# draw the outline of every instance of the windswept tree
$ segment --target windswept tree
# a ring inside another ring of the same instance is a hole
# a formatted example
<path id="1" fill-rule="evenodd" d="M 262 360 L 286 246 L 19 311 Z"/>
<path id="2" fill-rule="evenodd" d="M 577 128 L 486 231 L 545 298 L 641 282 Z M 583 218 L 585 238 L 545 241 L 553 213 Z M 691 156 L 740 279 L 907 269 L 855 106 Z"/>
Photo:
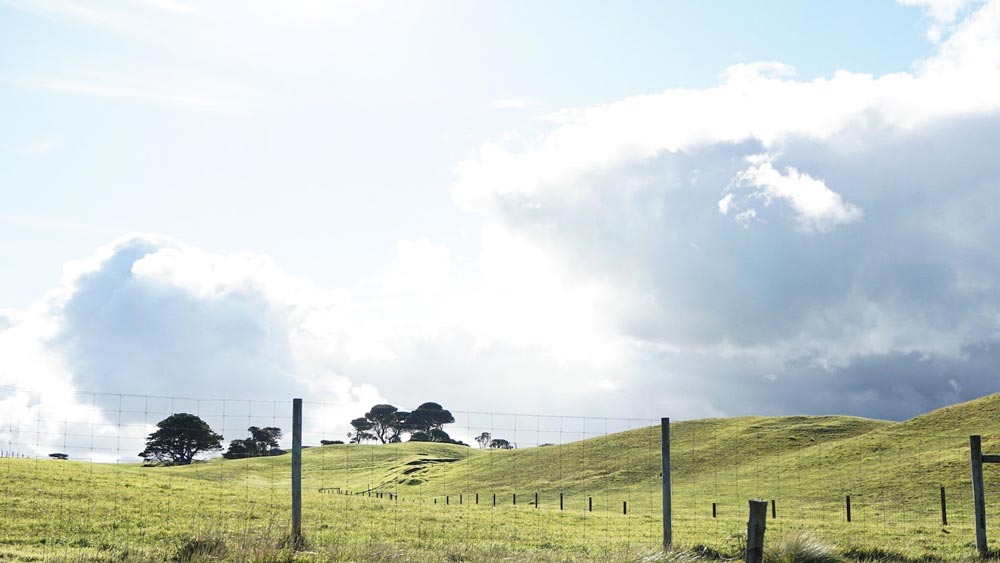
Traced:
<path id="1" fill-rule="evenodd" d="M 157 423 L 158 430 L 150 434 L 147 438 L 145 450 L 137 454 L 148 462 L 155 460 L 166 465 L 189 465 L 197 455 L 207 452 L 221 450 L 221 435 L 213 431 L 207 423 L 198 416 L 187 413 L 176 413 Z"/>
<path id="2" fill-rule="evenodd" d="M 494 449 L 505 449 L 507 450 L 514 449 L 513 445 L 506 439 L 492 439 L 489 443 L 489 448 Z"/>
<path id="3" fill-rule="evenodd" d="M 401 441 L 400 435 L 404 429 L 404 425 L 410 413 L 399 411 L 397 407 L 389 404 L 377 404 L 366 413 L 364 418 L 368 420 L 371 424 L 370 433 L 383 444 Z"/>
<path id="4" fill-rule="evenodd" d="M 371 421 L 364 417 L 360 417 L 351 421 L 351 425 L 354 429 L 353 431 L 347 433 L 350 443 L 355 443 L 359 444 L 369 440 L 376 440 L 375 436 L 371 431 L 374 425 Z"/>
<path id="5" fill-rule="evenodd" d="M 488 432 L 483 432 L 475 438 L 476 441 L 481 449 L 485 449 L 489 446 L 491 439 L 491 434 Z"/>
<path id="6" fill-rule="evenodd" d="M 276 455 L 285 452 L 277 447 L 282 434 L 281 429 L 276 427 L 267 427 L 261 428 L 252 426 L 247 429 L 252 434 L 250 438 L 231 441 L 229 448 L 223 457 L 230 459 Z"/>
<path id="7" fill-rule="evenodd" d="M 427 402 L 422 404 L 412 411 L 406 419 L 405 424 L 406 429 L 412 432 L 422 431 L 429 434 L 433 429 L 442 430 L 443 425 L 453 423 L 455 420 L 451 412 L 443 408 L 440 404 L 432 402 Z"/>

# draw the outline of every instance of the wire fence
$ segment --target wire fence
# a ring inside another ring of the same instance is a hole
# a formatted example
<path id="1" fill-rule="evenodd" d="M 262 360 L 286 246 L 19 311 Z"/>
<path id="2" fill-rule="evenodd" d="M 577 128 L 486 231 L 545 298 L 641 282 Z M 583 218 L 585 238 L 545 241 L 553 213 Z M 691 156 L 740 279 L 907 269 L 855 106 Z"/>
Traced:
<path id="1" fill-rule="evenodd" d="M 453 560 L 487 559 L 490 554 L 544 553 L 607 560 L 641 556 L 658 550 L 663 538 L 659 420 L 532 415 L 452 411 L 455 421 L 446 427 L 451 439 L 467 445 L 427 442 L 345 444 L 349 418 L 339 405 L 308 401 L 304 403 L 302 470 L 303 530 L 309 549 L 336 559 L 364 559 L 395 550 Z M 94 556 L 114 560 L 161 560 L 191 554 L 255 553 L 287 547 L 291 506 L 290 448 L 292 420 L 291 401 L 218 400 L 93 393 L 73 395 L 59 406 L 39 401 L 27 391 L 0 387 L 0 467 L 0 558 L 30 557 L 52 559 Z M 895 555 L 910 558 L 959 559 L 975 553 L 968 427 L 943 435 L 858 419 L 788 416 L 780 419 L 715 419 L 671 424 L 672 531 L 675 545 L 707 554 L 736 555 L 746 530 L 748 498 L 769 500 L 768 541 L 803 533 L 855 557 Z M 177 413 L 195 414 L 223 438 L 223 445 L 250 437 L 250 427 L 284 430 L 273 456 L 225 459 L 218 450 L 202 453 L 190 466 L 144 467 L 139 456 L 158 423 Z M 1000 465 L 985 468 L 988 536 L 1000 541 Z M 984 452 L 1000 453 L 1000 434 L 983 434 Z"/>

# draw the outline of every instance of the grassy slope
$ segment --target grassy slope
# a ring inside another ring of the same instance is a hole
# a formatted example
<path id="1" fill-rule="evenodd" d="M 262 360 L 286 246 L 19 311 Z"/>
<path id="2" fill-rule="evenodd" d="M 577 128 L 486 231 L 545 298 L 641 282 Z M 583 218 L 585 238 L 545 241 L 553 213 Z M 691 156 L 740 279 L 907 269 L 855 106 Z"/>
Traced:
<path id="1" fill-rule="evenodd" d="M 707 544 L 723 549 L 744 525 L 747 498 L 776 498 L 780 515 L 770 524 L 771 534 L 805 528 L 842 547 L 877 547 L 911 555 L 966 556 L 972 543 L 969 503 L 968 434 L 983 434 L 985 451 L 1000 452 L 1000 395 L 994 395 L 897 423 L 847 417 L 750 417 L 682 422 L 672 425 L 675 538 L 684 545 Z M 649 546 L 658 539 L 659 489 L 659 428 L 651 427 L 563 445 L 510 451 L 484 451 L 442 444 L 346 445 L 306 449 L 303 456 L 307 532 L 318 544 L 389 539 L 421 552 L 445 553 L 454 544 L 587 554 L 626 543 Z M 289 458 L 209 462 L 175 469 L 38 460 L 0 460 L 3 500 L 0 528 L 0 555 L 122 554 L 122 549 L 150 560 L 174 552 L 200 530 L 225 530 L 271 541 L 286 524 L 288 510 Z M 355 493 L 368 490 L 397 493 L 402 501 L 320 493 L 318 489 L 336 487 Z M 992 521 L 1000 518 L 1000 471 L 987 470 L 988 490 L 993 492 Z M 949 490 L 950 528 L 940 527 L 937 499 L 940 484 Z M 855 523 L 843 522 L 843 496 L 852 495 Z M 595 513 L 583 511 L 588 495 L 595 498 Z M 558 493 L 564 493 L 568 510 L 558 513 Z M 486 508 L 495 492 L 502 506 L 496 510 Z M 538 511 L 529 506 L 535 492 L 541 496 Z M 719 518 L 711 519 L 711 502 L 719 503 Z M 629 501 L 630 516 L 621 516 L 621 501 Z M 470 505 L 476 492 L 481 496 L 479 508 Z M 508 506 L 515 492 L 519 507 Z"/>

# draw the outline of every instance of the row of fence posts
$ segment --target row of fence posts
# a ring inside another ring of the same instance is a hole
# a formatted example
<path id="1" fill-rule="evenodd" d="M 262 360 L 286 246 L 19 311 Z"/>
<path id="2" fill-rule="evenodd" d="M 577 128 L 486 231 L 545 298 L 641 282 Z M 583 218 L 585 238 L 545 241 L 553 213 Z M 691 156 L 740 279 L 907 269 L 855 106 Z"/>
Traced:
<path id="1" fill-rule="evenodd" d="M 988 553 L 986 533 L 985 506 L 985 489 L 983 481 L 983 463 L 1000 463 L 1000 455 L 987 455 L 982 453 L 981 436 L 973 434 L 970 438 L 970 451 L 974 499 L 976 543 L 980 556 L 985 557 Z M 293 402 L 292 461 L 292 540 L 295 546 L 302 546 L 301 482 L 302 454 L 302 399 L 296 398 Z M 761 563 L 763 559 L 763 542 L 768 504 L 770 505 L 772 518 L 776 518 L 776 500 L 771 498 L 770 503 L 765 500 L 749 500 L 750 510 L 746 547 L 746 563 Z M 661 418 L 661 470 L 663 501 L 662 505 L 663 527 L 663 547 L 671 547 L 672 540 L 669 418 Z M 940 486 L 941 523 L 947 526 L 946 487 Z M 845 495 L 846 520 L 852 522 L 851 495 Z M 588 512 L 593 510 L 593 498 L 588 496 Z M 539 507 L 539 496 L 537 491 L 534 495 L 534 506 Z M 564 509 L 564 494 L 560 493 L 560 510 Z M 717 504 L 712 502 L 713 519 L 717 514 Z M 398 501 L 398 495 L 388 493 L 391 500 Z M 627 514 L 627 501 L 623 501 L 623 513 Z M 13 457 L 8 455 L 16 452 L 2 452 L 4 457 Z M 512 504 L 516 505 L 516 494 L 512 494 Z M 475 493 L 475 503 L 479 502 L 479 494 Z M 493 505 L 496 506 L 496 494 L 493 494 Z M 459 494 L 459 505 L 464 500 Z M 445 496 L 446 505 L 451 497 Z M 376 493 L 380 499 L 383 493 Z M 370 497 L 373 491 L 367 491 Z"/>
<path id="2" fill-rule="evenodd" d="M 986 530 L 985 490 L 983 472 L 983 463 L 1000 463 L 1000 455 L 990 455 L 982 453 L 982 437 L 974 434 L 970 439 L 970 461 L 972 476 L 976 541 L 977 550 L 981 558 L 986 559 L 990 554 L 988 547 Z M 750 513 L 747 532 L 745 558 L 746 563 L 763 563 L 765 523 L 767 508 L 767 500 L 749 500 Z M 946 491 L 944 486 L 940 486 L 941 524 L 947 526 L 947 514 Z M 846 518 L 848 523 L 852 521 L 851 504 L 851 495 L 846 495 L 845 500 Z M 775 501 L 771 499 L 772 518 L 775 518 Z M 713 502 L 713 518 L 716 513 L 716 506 Z"/>
<path id="3" fill-rule="evenodd" d="M 357 495 L 391 500 L 399 502 L 399 498 L 398 494 L 390 492 L 366 491 L 359 493 L 353 493 Z M 342 491 L 338 488 L 320 488 L 319 493 L 333 493 L 345 495 L 351 495 L 350 491 Z M 565 507 L 565 497 L 564 493 L 559 493 L 559 510 L 563 511 Z M 593 512 L 593 497 L 587 497 L 587 512 Z M 540 508 L 540 501 L 539 492 L 534 493 L 534 508 Z M 492 493 L 492 507 L 498 506 L 497 497 L 497 493 Z M 628 514 L 628 501 L 622 501 L 623 514 Z M 474 505 L 479 505 L 480 496 L 479 493 L 474 493 Z M 464 505 L 464 494 L 458 494 L 458 505 Z M 451 495 L 444 495 L 445 506 L 450 506 Z M 512 506 L 517 506 L 517 494 L 512 492 Z M 432 497 L 432 504 L 438 504 L 438 497 Z"/>
<path id="4" fill-rule="evenodd" d="M 302 526 L 302 501 L 301 488 L 302 452 L 303 402 L 301 398 L 294 398 L 293 401 L 292 418 L 291 487 L 292 505 L 292 516 L 291 537 L 293 545 L 297 548 L 303 545 Z M 661 475 L 663 486 L 663 545 L 668 548 L 672 543 L 671 500 L 670 487 L 670 457 L 669 418 L 661 418 Z M 588 496 L 588 511 L 593 511 L 593 498 Z M 622 510 L 625 515 L 628 511 L 627 501 L 623 501 Z M 560 511 L 564 506 L 564 495 L 560 492 Z M 538 507 L 539 494 L 534 493 L 535 507 Z M 516 506 L 516 492 L 512 497 L 512 503 Z M 493 497 L 494 507 L 496 504 L 496 493 Z M 446 495 L 446 504 L 450 500 Z M 478 493 L 475 500 L 478 504 Z M 367 491 L 370 497 L 372 491 Z M 396 501 L 398 496 L 393 495 Z M 460 494 L 460 504 L 462 499 Z"/>
<path id="5" fill-rule="evenodd" d="M 0 451 L 0 459 L 29 459 L 33 456 L 26 455 L 18 452 L 12 451 Z"/>

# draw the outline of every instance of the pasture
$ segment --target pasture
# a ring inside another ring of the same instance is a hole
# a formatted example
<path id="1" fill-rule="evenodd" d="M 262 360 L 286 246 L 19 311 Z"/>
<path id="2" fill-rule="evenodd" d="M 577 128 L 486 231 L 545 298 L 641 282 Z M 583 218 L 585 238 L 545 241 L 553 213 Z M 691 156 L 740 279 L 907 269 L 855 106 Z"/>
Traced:
<path id="1" fill-rule="evenodd" d="M 767 543 L 775 545 L 803 534 L 826 546 L 826 553 L 849 560 L 919 561 L 972 559 L 975 555 L 968 445 L 969 434 L 983 434 L 985 452 L 1000 453 L 1000 396 L 995 395 L 898 423 L 847 417 L 754 417 L 689 421 L 672 424 L 673 535 L 677 553 L 661 553 L 659 427 L 653 426 L 551 446 L 506 450 L 485 450 L 446 444 L 420 443 L 311 446 L 303 452 L 304 547 L 297 552 L 288 545 L 290 502 L 290 456 L 233 460 L 213 459 L 187 466 L 163 467 L 38 459 L 0 459 L 0 560 L 109 561 L 523 561 L 649 561 L 737 556 L 746 526 L 748 498 L 774 500 L 774 513 L 768 513 Z M 1000 466 L 986 467 L 987 509 L 991 546 L 1000 545 Z M 940 488 L 946 490 L 947 525 L 942 523 Z M 852 519 L 847 522 L 845 500 L 851 496 Z"/>

